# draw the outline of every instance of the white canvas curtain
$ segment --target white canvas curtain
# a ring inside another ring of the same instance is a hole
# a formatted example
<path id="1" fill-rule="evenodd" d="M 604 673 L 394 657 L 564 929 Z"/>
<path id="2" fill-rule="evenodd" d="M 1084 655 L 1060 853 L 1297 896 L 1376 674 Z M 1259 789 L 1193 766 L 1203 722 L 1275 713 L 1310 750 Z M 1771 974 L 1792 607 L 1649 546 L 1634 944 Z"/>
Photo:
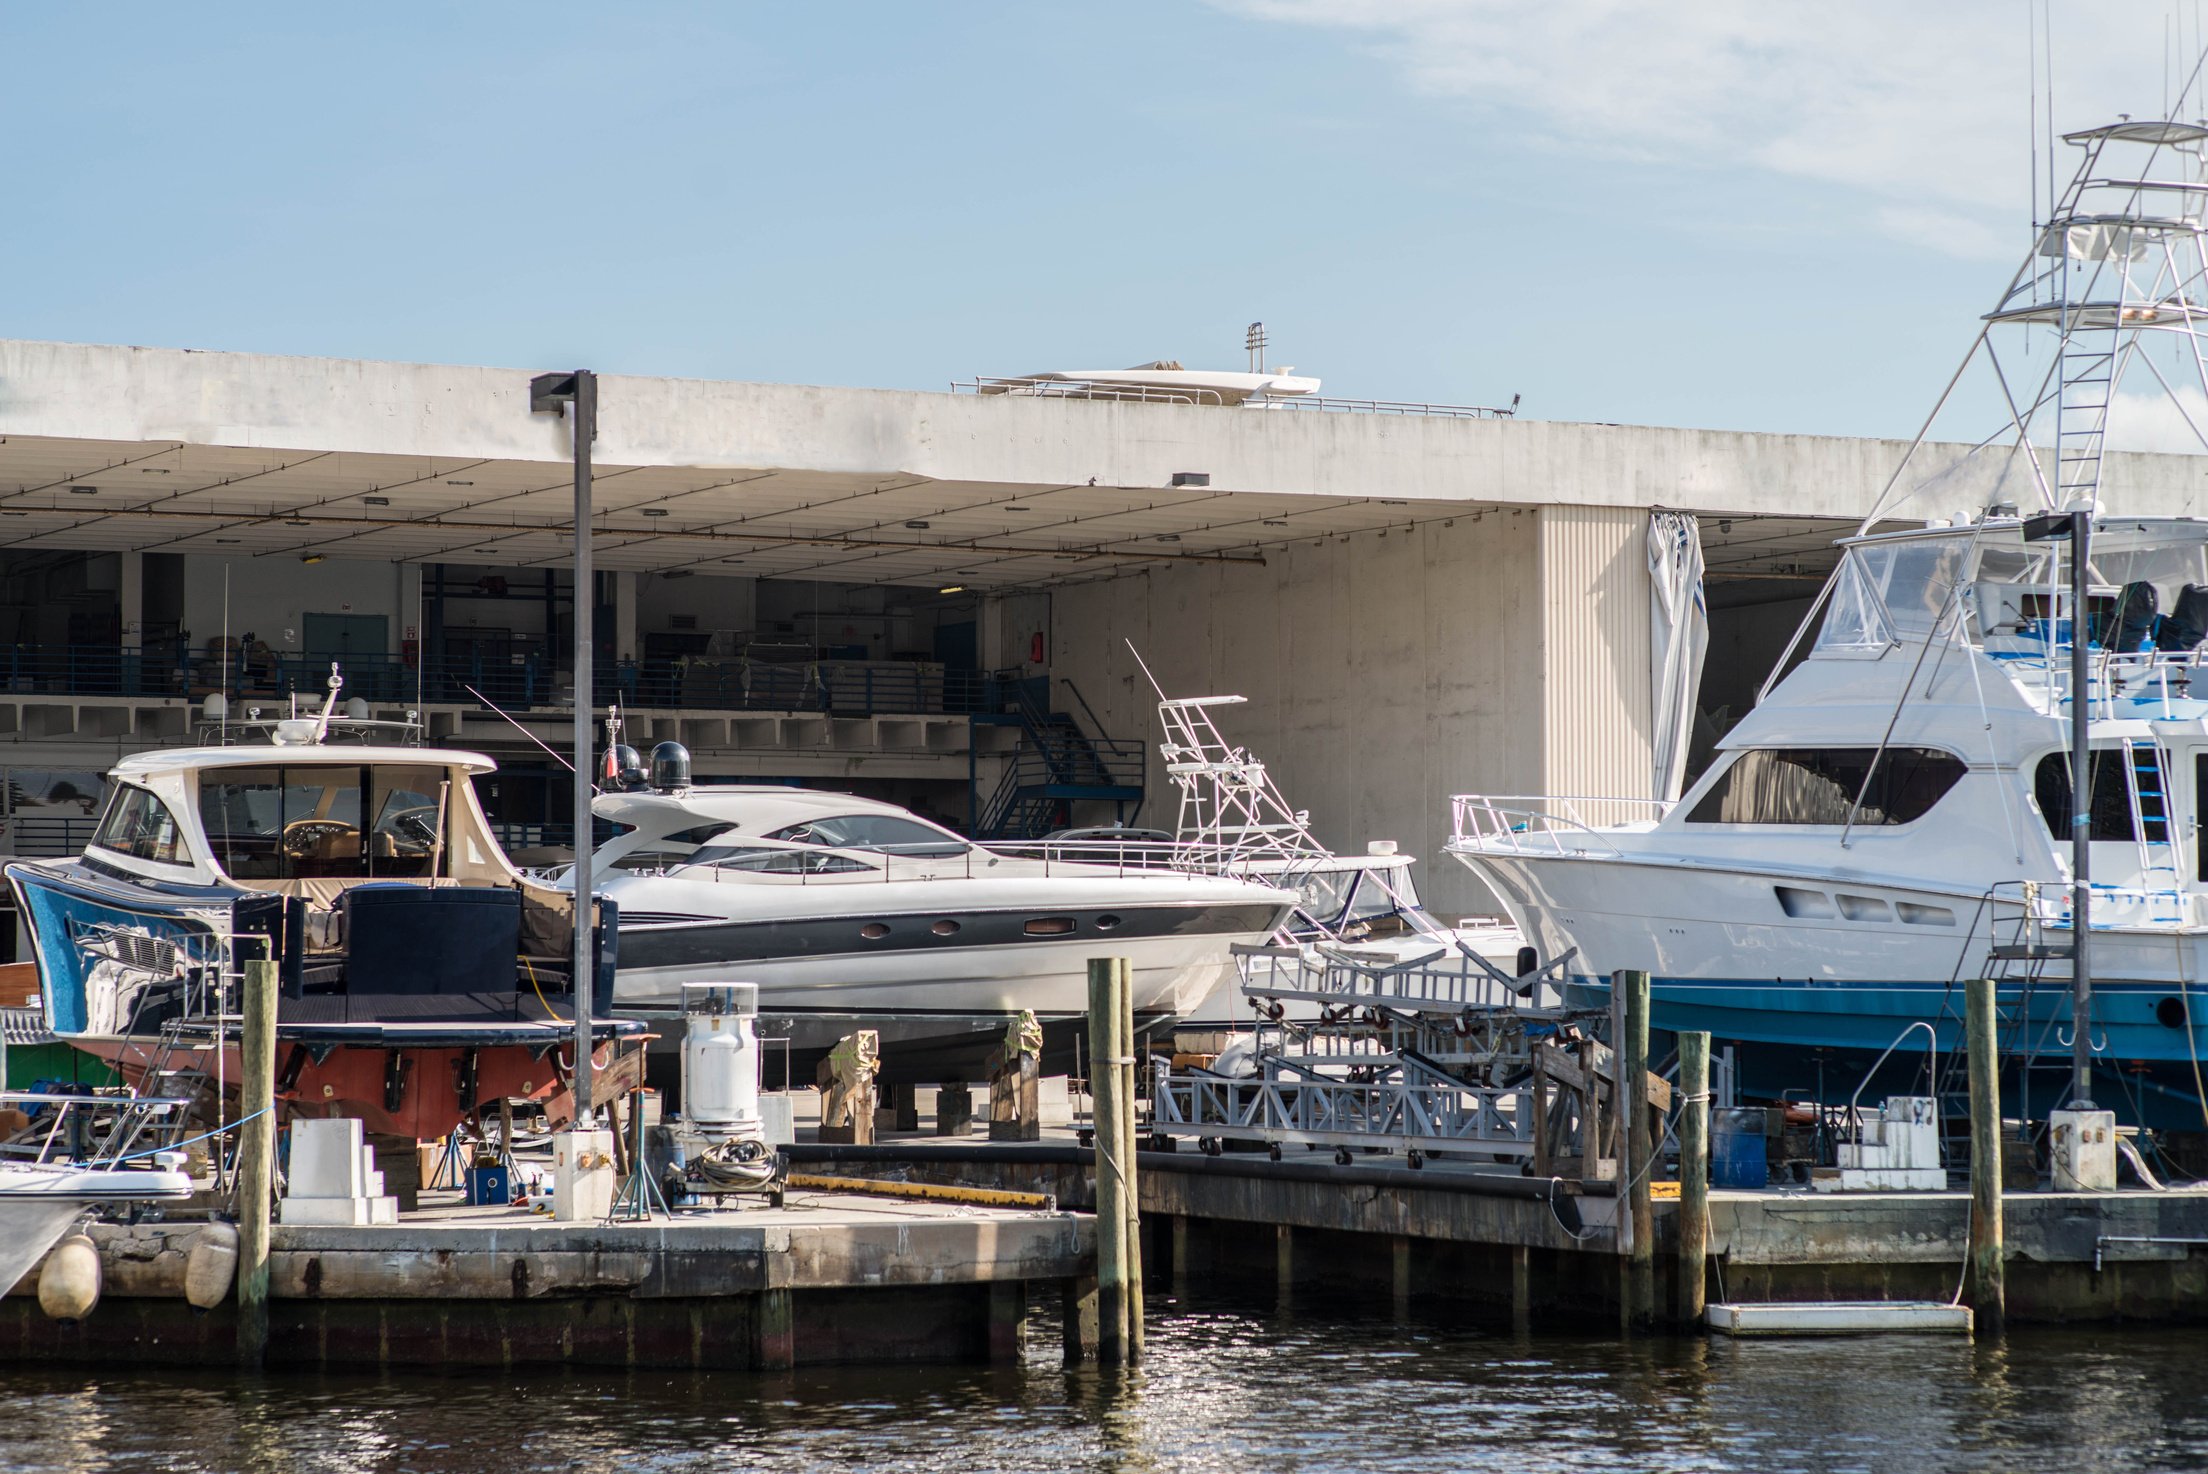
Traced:
<path id="1" fill-rule="evenodd" d="M 1696 700 L 1708 638 L 1703 578 L 1704 566 L 1697 519 L 1690 514 L 1661 511 L 1651 513 L 1648 534 L 1648 562 L 1651 578 L 1651 665 L 1654 720 L 1653 793 L 1662 800 L 1679 798 L 1695 720 Z"/>

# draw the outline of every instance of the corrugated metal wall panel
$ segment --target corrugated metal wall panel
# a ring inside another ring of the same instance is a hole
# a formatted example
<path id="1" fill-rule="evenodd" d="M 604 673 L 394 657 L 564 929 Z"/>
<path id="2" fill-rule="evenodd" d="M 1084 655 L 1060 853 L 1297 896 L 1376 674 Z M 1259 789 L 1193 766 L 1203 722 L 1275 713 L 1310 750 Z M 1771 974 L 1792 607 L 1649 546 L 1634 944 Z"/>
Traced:
<path id="1" fill-rule="evenodd" d="M 1548 506 L 1540 510 L 1544 672 L 1542 684 L 1543 789 L 1552 795 L 1638 797 L 1651 795 L 1653 737 L 1650 668 L 1650 592 L 1646 550 L 1646 509 Z M 1589 823 L 1648 816 L 1646 811 L 1612 804 L 1583 813 Z"/>

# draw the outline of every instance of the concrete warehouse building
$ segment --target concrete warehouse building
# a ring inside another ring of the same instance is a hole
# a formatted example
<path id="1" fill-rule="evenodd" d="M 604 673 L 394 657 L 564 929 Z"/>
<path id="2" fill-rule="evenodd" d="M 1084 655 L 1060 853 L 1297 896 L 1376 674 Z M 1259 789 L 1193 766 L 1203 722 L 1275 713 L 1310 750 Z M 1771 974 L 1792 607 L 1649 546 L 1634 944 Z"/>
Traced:
<path id="1" fill-rule="evenodd" d="M 1905 447 L 1901 442 L 1537 422 L 1477 411 L 1317 400 L 1252 406 L 1013 393 L 917 392 L 612 377 L 601 380 L 595 537 L 596 702 L 622 701 L 637 745 L 683 740 L 702 780 L 794 781 L 882 795 L 989 835 L 1119 818 L 1171 828 L 1176 799 L 1157 758 L 1154 700 L 1130 644 L 1172 695 L 1242 693 L 1250 702 L 1221 716 L 1336 848 L 1389 837 L 1420 856 L 1428 898 L 1442 914 L 1490 908 L 1469 875 L 1440 859 L 1453 792 L 1650 795 L 1655 729 L 1648 527 L 1653 511 L 1692 512 L 1707 568 L 1710 650 L 1698 694 L 1698 751 L 1748 704 L 1832 566 L 1831 544 L 1872 507 Z M 61 854 L 82 844 L 105 767 L 132 750 L 197 740 L 298 694 L 318 701 L 332 659 L 369 709 L 501 759 L 485 800 L 515 849 L 567 842 L 564 776 L 515 724 L 565 750 L 572 618 L 568 431 L 528 406 L 528 371 L 0 341 L 0 851 Z M 2200 511 L 2208 462 L 2134 455 L 2111 464 L 2127 511 Z"/>

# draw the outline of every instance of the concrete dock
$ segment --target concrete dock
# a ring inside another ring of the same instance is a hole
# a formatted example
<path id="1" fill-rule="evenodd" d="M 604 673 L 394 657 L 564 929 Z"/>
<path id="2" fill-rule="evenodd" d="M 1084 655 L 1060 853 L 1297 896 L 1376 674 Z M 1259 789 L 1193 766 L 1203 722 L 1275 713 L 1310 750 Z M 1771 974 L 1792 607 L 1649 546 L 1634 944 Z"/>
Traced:
<path id="1" fill-rule="evenodd" d="M 632 1224 L 556 1224 L 518 1209 L 430 1205 L 393 1227 L 275 1227 L 272 1246 L 268 1365 L 297 1368 L 506 1367 L 535 1364 L 775 1370 L 838 1362 L 1005 1359 L 1019 1355 L 1029 1306 L 1037 1292 L 1065 1293 L 1077 1307 L 1094 1257 L 1092 1220 L 1068 1211 L 1007 1211 L 853 1195 L 792 1193 L 785 1209 L 749 1208 Z M 235 1340 L 234 1298 L 209 1312 L 194 1311 L 184 1298 L 186 1257 L 202 1223 L 94 1226 L 104 1282 L 100 1304 L 80 1323 L 53 1321 L 40 1312 L 33 1275 L 0 1303 L 0 1359 L 147 1365 L 229 1364 Z M 1078 1339 L 1079 1313 L 1066 1322 Z"/>
<path id="2" fill-rule="evenodd" d="M 1151 1274 L 1227 1279 L 1255 1288 L 1327 1284 L 1364 1289 L 1402 1301 L 1444 1299 L 1538 1321 L 1614 1322 L 1620 1312 L 1622 1267 L 1609 1184 L 1533 1178 L 1434 1160 L 1420 1170 L 1242 1156 L 1143 1151 L 1138 1176 Z M 1710 1193 L 1710 1298 L 1737 1301 L 1951 1301 L 1957 1294 L 1968 1242 L 1968 1192 L 1836 1193 L 1776 1191 Z M 2208 1321 L 2208 1193 L 2121 1191 L 2106 1193 L 2017 1192 L 2006 1196 L 2009 1319 L 2020 1322 Z M 791 1154 L 806 1170 L 1050 1191 L 1063 1203 L 1085 1205 L 1091 1153 L 1069 1141 L 983 1147 L 911 1141 L 865 1147 L 800 1145 Z M 1658 1305 L 1670 1304 L 1677 1203 L 1658 1201 L 1655 1214 Z"/>

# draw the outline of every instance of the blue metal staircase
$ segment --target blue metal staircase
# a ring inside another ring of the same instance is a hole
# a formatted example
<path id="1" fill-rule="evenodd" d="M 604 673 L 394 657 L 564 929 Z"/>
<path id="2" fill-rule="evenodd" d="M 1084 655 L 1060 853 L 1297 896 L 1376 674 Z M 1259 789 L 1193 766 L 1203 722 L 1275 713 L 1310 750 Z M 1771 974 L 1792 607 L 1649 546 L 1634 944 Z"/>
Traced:
<path id="1" fill-rule="evenodd" d="M 970 718 L 974 726 L 1015 727 L 1020 733 L 1019 749 L 993 794 L 976 805 L 975 838 L 989 841 L 1034 839 L 1068 825 L 1075 803 L 1110 803 L 1121 823 L 1138 810 L 1144 796 L 1145 746 L 1141 741 L 1113 739 L 1090 733 L 1071 713 L 1047 710 L 1036 700 L 1035 681 L 1005 679 L 991 681 L 997 698 Z M 1095 726 L 1101 727 L 1076 688 L 1066 684 Z"/>

